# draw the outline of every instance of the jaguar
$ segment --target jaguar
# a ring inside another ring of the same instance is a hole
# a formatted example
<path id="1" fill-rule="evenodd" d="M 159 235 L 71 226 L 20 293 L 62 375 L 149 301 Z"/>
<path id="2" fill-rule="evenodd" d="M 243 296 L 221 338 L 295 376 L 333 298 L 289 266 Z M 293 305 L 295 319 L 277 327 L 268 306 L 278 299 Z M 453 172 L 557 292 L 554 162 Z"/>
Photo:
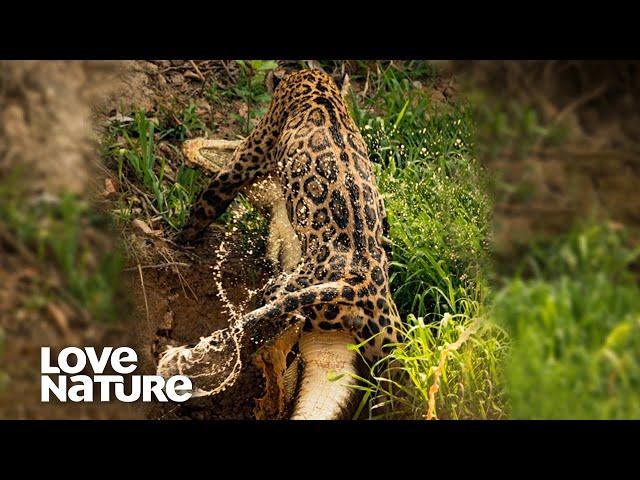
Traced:
<path id="1" fill-rule="evenodd" d="M 245 315 L 243 323 L 248 326 L 261 325 L 262 332 L 272 324 L 302 324 L 300 351 L 304 359 L 304 350 L 332 350 L 329 345 L 340 344 L 337 355 L 344 353 L 347 343 L 358 343 L 366 361 L 374 361 L 385 355 L 390 345 L 399 341 L 399 321 L 389 290 L 389 262 L 388 223 L 383 199 L 377 188 L 376 180 L 362 135 L 348 111 L 342 93 L 342 85 L 321 69 L 308 69 L 281 75 L 271 71 L 265 80 L 273 98 L 269 110 L 227 162 L 213 174 L 211 180 L 192 207 L 188 220 L 175 240 L 182 244 L 197 242 L 209 225 L 223 213 L 242 189 L 269 175 L 281 191 L 290 225 L 300 242 L 300 261 L 293 270 L 283 272 L 266 285 L 263 295 L 265 305 Z M 318 418 L 302 399 L 312 376 L 311 369 L 306 369 L 293 418 Z M 311 402 L 328 402 L 316 391 Z M 341 397 L 338 404 L 347 400 Z"/>

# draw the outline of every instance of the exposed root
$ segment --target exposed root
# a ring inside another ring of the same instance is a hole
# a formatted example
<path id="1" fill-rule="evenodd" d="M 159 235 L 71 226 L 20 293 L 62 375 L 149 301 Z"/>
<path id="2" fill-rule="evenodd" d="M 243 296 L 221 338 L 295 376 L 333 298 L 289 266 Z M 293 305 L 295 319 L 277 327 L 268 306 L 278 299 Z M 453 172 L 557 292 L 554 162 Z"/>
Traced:
<path id="1" fill-rule="evenodd" d="M 146 316 L 147 322 L 150 323 L 149 310 L 148 302 L 144 282 L 144 278 L 142 270 L 140 263 L 137 263 L 137 268 L 139 275 L 142 290 L 144 299 Z"/>

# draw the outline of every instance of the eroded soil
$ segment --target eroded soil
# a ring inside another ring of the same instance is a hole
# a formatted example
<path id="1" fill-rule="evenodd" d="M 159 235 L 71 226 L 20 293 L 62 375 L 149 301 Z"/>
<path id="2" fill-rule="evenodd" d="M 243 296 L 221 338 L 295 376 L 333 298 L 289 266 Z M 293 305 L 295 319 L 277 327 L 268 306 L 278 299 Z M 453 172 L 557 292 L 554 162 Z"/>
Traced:
<path id="1" fill-rule="evenodd" d="M 91 109 L 109 94 L 121 73 L 120 66 L 112 62 L 89 62 L 30 61 L 26 62 L 0 62 L 0 178 L 2 186 L 2 206 L 6 208 L 11 187 L 19 189 L 19 204 L 30 208 L 39 203 L 56 203 L 66 193 L 71 192 L 83 198 L 90 198 L 95 181 L 95 146 L 89 130 Z M 32 245 L 25 245 L 9 226 L 0 220 L 0 404 L 0 418 L 37 419 L 91 418 L 96 419 L 141 418 L 141 413 L 134 407 L 121 403 L 41 403 L 40 398 L 40 346 L 50 346 L 54 352 L 69 345 L 84 346 L 128 345 L 133 337 L 125 323 L 97 323 L 68 293 L 60 271 L 54 265 L 48 252 L 38 255 Z M 92 246 L 91 252 L 109 250 L 115 243 L 111 232 L 82 225 L 81 242 Z M 86 261 L 93 262 L 95 257 L 88 254 Z"/>
<path id="2" fill-rule="evenodd" d="M 209 231 L 202 244 L 185 251 L 173 251 L 172 255 L 175 265 L 148 268 L 135 269 L 125 274 L 125 282 L 133 295 L 133 314 L 132 323 L 137 329 L 136 349 L 141 357 L 141 371 L 146 374 L 155 374 L 155 349 L 160 349 L 168 344 L 176 346 L 196 342 L 201 337 L 228 326 L 231 316 L 227 304 L 239 315 L 257 307 L 257 297 L 247 302 L 248 290 L 255 290 L 267 280 L 267 272 L 260 268 L 260 261 L 256 258 L 238 250 L 242 242 L 233 242 L 226 261 L 220 262 L 216 253 L 224 236 L 221 227 Z M 204 419 L 253 419 L 254 399 L 263 396 L 263 378 L 252 362 L 253 347 L 245 340 L 241 353 L 242 370 L 234 384 L 229 388 L 213 397 L 195 398 L 184 404 L 157 404 L 144 408 L 149 418 L 176 419 L 181 418 Z M 214 271 L 217 264 L 221 267 L 222 288 L 229 302 L 221 301 Z M 166 265 L 166 257 L 158 255 L 156 259 L 159 265 Z M 161 240 L 155 240 L 161 249 L 166 248 Z"/>

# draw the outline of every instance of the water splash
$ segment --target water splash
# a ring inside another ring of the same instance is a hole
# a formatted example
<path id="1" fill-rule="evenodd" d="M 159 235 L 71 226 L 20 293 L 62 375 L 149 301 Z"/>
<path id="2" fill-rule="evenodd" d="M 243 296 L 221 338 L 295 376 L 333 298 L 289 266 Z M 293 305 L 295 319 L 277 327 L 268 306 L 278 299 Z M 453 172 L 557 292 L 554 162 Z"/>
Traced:
<path id="1" fill-rule="evenodd" d="M 230 315 L 229 327 L 214 332 L 209 336 L 201 337 L 195 346 L 186 345 L 168 348 L 160 355 L 157 371 L 161 376 L 186 375 L 199 381 L 193 396 L 214 395 L 225 390 L 234 384 L 242 368 L 241 354 L 245 331 L 246 313 L 260 290 L 245 288 L 245 295 L 237 306 L 231 301 L 224 287 L 223 278 L 223 266 L 227 261 L 234 247 L 234 237 L 237 233 L 248 212 L 247 207 L 237 200 L 230 209 L 230 224 L 215 252 L 215 262 L 212 267 L 216 294 L 224 311 Z M 301 255 L 299 241 L 288 220 L 285 201 L 279 184 L 269 176 L 244 190 L 251 204 L 261 212 L 271 211 L 271 222 L 269 226 L 268 252 L 281 252 L 288 266 L 297 265 L 290 271 L 271 278 L 267 283 L 266 288 L 276 282 L 281 282 L 276 294 L 282 294 L 288 281 L 300 272 L 304 265 L 300 261 Z M 208 148 L 220 149 L 220 140 L 197 139 L 185 142 L 184 153 L 189 160 L 201 167 L 213 172 L 222 166 L 217 162 L 212 164 L 204 150 Z M 250 238 L 253 247 L 237 256 L 245 257 L 252 254 L 256 247 L 256 238 Z M 291 242 L 290 248 L 285 248 L 285 241 Z"/>

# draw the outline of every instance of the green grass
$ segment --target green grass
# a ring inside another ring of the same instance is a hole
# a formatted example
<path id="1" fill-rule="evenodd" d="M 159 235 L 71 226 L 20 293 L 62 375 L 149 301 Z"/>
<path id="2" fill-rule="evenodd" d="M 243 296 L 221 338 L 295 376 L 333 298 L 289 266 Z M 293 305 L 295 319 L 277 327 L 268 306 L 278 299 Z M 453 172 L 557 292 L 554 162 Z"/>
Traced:
<path id="1" fill-rule="evenodd" d="M 371 367 L 368 377 L 360 380 L 364 396 L 355 416 L 359 418 L 625 418 L 638 416 L 639 314 L 640 292 L 627 267 L 637 254 L 629 249 L 623 236 L 598 225 L 582 229 L 549 245 L 532 246 L 520 268 L 489 283 L 490 264 L 487 259 L 491 203 L 487 196 L 488 182 L 476 160 L 478 139 L 496 137 L 499 143 L 482 142 L 482 149 L 495 145 L 494 156 L 505 149 L 516 153 L 540 142 L 561 141 L 565 132 L 562 126 L 544 126 L 535 110 L 513 103 L 495 105 L 459 100 L 434 103 L 431 94 L 436 70 L 427 62 L 408 62 L 394 66 L 384 62 L 369 70 L 369 91 L 366 96 L 350 96 L 351 111 L 367 142 L 389 218 L 392 245 L 391 286 L 404 326 L 405 340 L 392 348 L 389 358 Z M 119 166 L 119 173 L 146 192 L 153 207 L 170 228 L 179 228 L 190 203 L 205 179 L 177 166 L 177 156 L 167 156 L 167 145 L 201 132 L 194 108 L 177 116 L 184 128 L 162 119 L 158 122 L 139 112 L 131 123 L 112 126 L 110 153 Z M 238 61 L 238 84 L 224 90 L 213 84 L 206 93 L 209 101 L 219 106 L 240 100 L 247 106 L 246 115 L 236 118 L 242 133 L 250 132 L 269 102 L 262 80 L 270 64 Z M 267 231 L 264 218 L 240 197 L 240 214 L 222 216 L 227 228 L 238 228 L 242 234 L 244 251 L 259 249 Z M 371 64 L 358 61 L 352 79 L 363 83 Z M 141 205 L 134 195 L 120 201 L 129 213 Z M 326 61 L 324 66 L 338 69 L 339 63 Z M 522 187 L 516 194 L 528 195 Z"/>
<path id="2" fill-rule="evenodd" d="M 509 280 L 496 295 L 492 310 L 492 319 L 509 332 L 513 345 L 505 367 L 506 388 L 513 418 L 532 419 L 615 419 L 640 417 L 640 287 L 628 267 L 640 254 L 640 250 L 627 247 L 623 233 L 615 231 L 602 224 L 593 224 L 577 230 L 546 245 L 533 248 L 522 268 L 524 279 L 519 276 Z"/>
<path id="3" fill-rule="evenodd" d="M 354 116 L 368 144 L 389 218 L 393 248 L 391 282 L 394 298 L 402 315 L 413 313 L 417 316 L 440 315 L 456 312 L 458 303 L 466 298 L 476 298 L 481 288 L 479 276 L 486 252 L 490 204 L 483 189 L 484 181 L 473 155 L 472 134 L 473 128 L 470 110 L 461 105 L 441 106 L 433 105 L 427 92 L 417 89 L 400 73 L 390 70 L 381 81 L 382 87 L 362 108 L 353 103 Z"/>
<path id="4" fill-rule="evenodd" d="M 401 388 L 388 390 L 379 365 L 372 369 L 373 379 L 364 385 L 369 389 L 358 416 L 370 418 L 379 416 L 388 393 L 398 408 L 393 415 L 422 418 L 428 411 L 429 390 L 435 379 L 442 349 L 457 341 L 462 328 L 477 325 L 486 286 L 482 274 L 487 244 L 489 203 L 484 192 L 484 180 L 474 157 L 472 111 L 462 103 L 433 105 L 429 89 L 420 88 L 421 83 L 430 87 L 436 71 L 429 62 L 409 62 L 400 69 L 387 64 L 376 73 L 373 69 L 368 77 L 373 87 L 362 103 L 352 94 L 351 101 L 352 112 L 367 141 L 389 216 L 393 246 L 392 289 L 401 314 L 407 321 L 406 341 L 392 353 Z M 437 375 L 441 386 L 434 396 L 434 415 L 440 418 L 499 418 L 504 416 L 497 364 L 503 355 L 506 339 L 497 327 L 485 326 L 470 336 L 458 350 L 450 352 Z M 209 101 L 219 105 L 234 98 L 246 102 L 246 117 L 236 119 L 247 134 L 268 105 L 269 98 L 263 85 L 264 74 L 273 62 L 238 62 L 240 70 L 236 86 L 223 90 L 213 83 L 207 94 Z M 230 228 L 239 228 L 248 251 L 259 247 L 254 241 L 266 234 L 264 219 L 241 199 L 241 215 L 224 215 L 222 221 Z M 361 62 L 352 78 L 365 79 L 367 65 Z M 456 396 L 461 396 L 457 402 L 449 401 Z"/>
<path id="5" fill-rule="evenodd" d="M 490 205 L 484 189 L 485 181 L 474 156 L 472 110 L 462 102 L 433 104 L 428 83 L 432 71 L 427 63 L 415 73 L 427 81 L 427 89 L 412 81 L 411 68 L 383 70 L 381 77 L 372 76 L 370 80 L 380 88 L 360 105 L 354 94 L 351 98 L 352 113 L 367 142 L 387 211 L 393 252 L 391 266 L 391 287 L 401 318 L 405 319 L 405 341 L 393 349 L 389 359 L 371 367 L 370 379 L 362 379 L 364 394 L 357 416 L 361 418 L 395 417 L 414 418 L 501 418 L 505 415 L 499 365 L 506 349 L 506 337 L 502 331 L 480 320 L 486 287 L 483 272 L 486 266 Z M 464 337 L 459 348 L 449 351 L 466 329 L 481 326 L 478 331 Z M 430 390 L 433 404 L 429 410 Z"/>
<path id="6" fill-rule="evenodd" d="M 200 171 L 183 166 L 179 146 L 185 139 L 207 134 L 209 130 L 198 115 L 194 103 L 180 109 L 176 102 L 172 107 L 159 107 L 154 111 L 148 113 L 142 110 L 131 113 L 132 120 L 123 122 L 114 121 L 107 126 L 104 141 L 106 147 L 103 155 L 115 161 L 119 181 L 126 179 L 144 191 L 142 197 L 125 189 L 125 193 L 117 202 L 117 208 L 113 210 L 117 218 L 127 221 L 134 217 L 134 209 L 144 209 L 147 219 L 160 217 L 171 230 L 179 230 L 188 217 L 189 208 L 208 180 Z M 264 77 L 267 71 L 275 66 L 275 61 L 238 61 L 239 78 L 234 88 L 222 90 L 214 82 L 204 94 L 208 101 L 219 106 L 234 99 L 245 101 L 247 113 L 244 117 L 234 114 L 244 134 L 248 134 L 258 120 L 268 108 L 270 97 L 264 85 Z"/>
<path id="7" fill-rule="evenodd" d="M 474 159 L 474 119 L 500 140 L 499 147 L 516 153 L 537 143 L 562 141 L 563 126 L 543 126 L 533 110 L 511 104 L 491 125 L 489 113 L 460 104 L 435 104 L 402 73 L 389 70 L 377 81 L 382 87 L 360 107 L 354 100 L 353 113 L 367 140 L 388 211 L 393 246 L 392 289 L 405 324 L 405 340 L 391 351 L 389 358 L 371 367 L 369 379 L 361 379 L 364 396 L 357 413 L 358 418 L 585 418 L 590 419 L 637 418 L 640 414 L 640 289 L 628 266 L 638 258 L 638 250 L 630 249 L 624 235 L 607 228 L 602 222 L 583 227 L 546 245 L 532 245 L 517 273 L 498 278 L 497 292 L 491 296 L 485 278 L 489 268 L 486 258 L 490 206 L 486 196 L 487 184 Z M 478 328 L 467 337 L 461 332 Z"/>
<path id="8" fill-rule="evenodd" d="M 168 140 L 182 142 L 188 138 L 206 135 L 208 130 L 204 122 L 198 115 L 196 111 L 196 105 L 191 103 L 183 109 L 175 106 L 172 108 L 160 108 L 159 114 L 158 140 Z"/>
<path id="9" fill-rule="evenodd" d="M 116 307 L 120 292 L 120 274 L 123 263 L 120 252 L 115 248 L 104 248 L 104 245 L 95 245 L 86 234 L 88 230 L 104 231 L 109 228 L 109 218 L 95 212 L 88 203 L 70 194 L 63 195 L 58 201 L 52 202 L 39 201 L 31 204 L 24 200 L 28 197 L 20 186 L 20 175 L 18 170 L 0 186 L 0 191 L 3 201 L 0 205 L 0 219 L 17 237 L 34 251 L 40 260 L 52 262 L 60 273 L 65 287 L 74 302 L 88 312 L 93 320 L 100 321 L 113 321 L 120 313 Z M 46 284 L 38 295 L 45 299 L 53 299 Z M 43 306 L 47 302 L 39 302 Z"/>
<path id="10" fill-rule="evenodd" d="M 426 323 L 422 317 L 407 316 L 402 326 L 404 340 L 393 349 L 389 356 L 370 366 L 367 377 L 359 378 L 361 384 L 357 388 L 364 393 L 354 418 L 419 419 L 500 419 L 506 416 L 502 367 L 507 350 L 508 340 L 503 330 L 481 318 L 472 319 L 467 311 L 454 315 L 445 314 L 438 322 Z"/>
<path id="11" fill-rule="evenodd" d="M 203 175 L 197 170 L 180 165 L 174 170 L 163 154 L 158 153 L 158 141 L 167 137 L 180 139 L 173 128 L 158 131 L 158 124 L 149 119 L 143 110 L 135 114 L 133 121 L 128 124 L 111 126 L 109 131 L 110 139 L 106 140 L 110 144 L 107 155 L 114 157 L 117 163 L 117 172 L 120 180 L 126 177 L 141 185 L 144 190 L 148 192 L 152 211 L 157 214 L 173 229 L 179 229 L 186 220 L 191 205 L 206 181 Z M 124 145 L 118 143 L 114 140 L 121 136 L 124 140 Z M 120 212 L 129 212 L 131 204 L 128 208 L 119 208 Z M 169 178 L 170 171 L 175 177 Z"/>

